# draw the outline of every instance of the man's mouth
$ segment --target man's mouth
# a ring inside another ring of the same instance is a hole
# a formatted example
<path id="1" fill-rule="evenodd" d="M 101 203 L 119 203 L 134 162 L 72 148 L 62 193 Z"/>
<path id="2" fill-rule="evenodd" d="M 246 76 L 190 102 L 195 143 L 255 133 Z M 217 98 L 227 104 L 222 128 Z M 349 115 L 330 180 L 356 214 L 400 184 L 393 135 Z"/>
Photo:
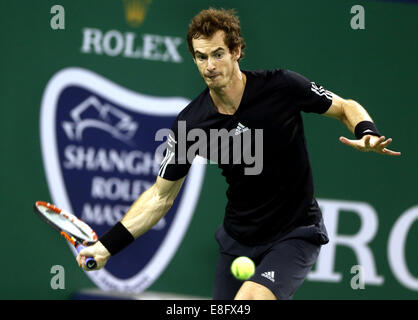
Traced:
<path id="1" fill-rule="evenodd" d="M 221 74 L 217 73 L 215 74 L 210 74 L 206 75 L 206 77 L 212 80 Z"/>

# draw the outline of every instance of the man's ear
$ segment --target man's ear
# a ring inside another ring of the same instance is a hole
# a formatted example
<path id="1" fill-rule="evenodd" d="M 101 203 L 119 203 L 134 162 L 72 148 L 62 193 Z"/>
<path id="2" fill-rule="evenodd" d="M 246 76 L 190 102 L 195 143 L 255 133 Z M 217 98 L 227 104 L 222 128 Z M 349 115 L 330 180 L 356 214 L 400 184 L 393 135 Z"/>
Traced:
<path id="1" fill-rule="evenodd" d="M 240 45 L 238 46 L 234 49 L 232 53 L 234 57 L 234 59 L 238 61 L 241 55 L 241 47 Z"/>

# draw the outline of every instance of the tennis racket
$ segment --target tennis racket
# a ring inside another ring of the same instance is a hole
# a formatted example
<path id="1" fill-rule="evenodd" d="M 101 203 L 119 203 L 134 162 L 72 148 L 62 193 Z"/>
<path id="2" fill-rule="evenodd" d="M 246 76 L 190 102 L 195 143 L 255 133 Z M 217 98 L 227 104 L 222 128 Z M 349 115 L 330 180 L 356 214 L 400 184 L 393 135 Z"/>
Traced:
<path id="1" fill-rule="evenodd" d="M 34 205 L 34 212 L 45 222 L 56 230 L 75 247 L 78 253 L 86 247 L 82 244 L 90 245 L 95 243 L 98 239 L 96 234 L 93 229 L 73 214 L 66 212 L 55 206 L 49 203 L 41 201 L 37 201 Z M 97 263 L 92 257 L 86 257 L 85 264 L 88 269 L 94 269 L 97 267 Z"/>

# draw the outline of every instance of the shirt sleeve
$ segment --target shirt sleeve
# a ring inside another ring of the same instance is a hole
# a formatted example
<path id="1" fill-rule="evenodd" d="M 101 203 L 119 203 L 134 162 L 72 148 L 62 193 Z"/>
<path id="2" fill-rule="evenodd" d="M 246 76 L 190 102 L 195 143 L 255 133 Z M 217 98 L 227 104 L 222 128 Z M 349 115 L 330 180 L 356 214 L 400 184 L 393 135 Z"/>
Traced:
<path id="1" fill-rule="evenodd" d="M 187 159 L 187 154 L 186 127 L 182 125 L 180 126 L 180 130 L 184 130 L 184 134 L 179 134 L 179 122 L 177 118 L 171 129 L 171 132 L 167 135 L 166 148 L 163 155 L 163 159 L 161 163 L 158 175 L 162 178 L 169 180 L 174 181 L 178 180 L 186 176 L 190 168 L 193 159 Z"/>
<path id="2" fill-rule="evenodd" d="M 303 76 L 295 72 L 288 70 L 285 71 L 285 76 L 289 86 L 291 94 L 293 95 L 296 106 L 305 112 L 311 112 L 321 114 L 328 110 L 332 103 L 332 92 L 325 89 L 321 86 L 309 80 Z"/>

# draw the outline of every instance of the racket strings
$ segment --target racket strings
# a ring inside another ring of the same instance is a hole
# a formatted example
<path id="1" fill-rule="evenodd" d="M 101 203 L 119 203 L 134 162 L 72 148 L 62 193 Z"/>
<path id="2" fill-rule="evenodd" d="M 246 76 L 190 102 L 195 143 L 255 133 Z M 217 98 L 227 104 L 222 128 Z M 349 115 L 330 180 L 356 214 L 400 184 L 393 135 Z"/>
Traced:
<path id="1" fill-rule="evenodd" d="M 77 227 L 80 231 L 83 234 L 89 239 L 93 240 L 97 240 L 97 236 L 96 234 L 90 227 L 77 217 L 69 213 L 62 211 L 61 210 L 60 215 L 67 219 Z"/>
<path id="2" fill-rule="evenodd" d="M 45 205 L 42 203 L 38 203 L 37 206 L 40 212 L 43 212 L 45 217 L 52 216 L 58 216 L 71 224 L 73 229 L 74 228 L 79 231 L 78 236 L 73 232 L 65 228 L 61 228 L 68 237 L 72 236 L 82 241 L 96 241 L 98 238 L 96 234 L 90 227 L 77 217 L 70 213 L 64 211 L 52 205 Z M 66 237 L 67 240 L 71 241 Z"/>

